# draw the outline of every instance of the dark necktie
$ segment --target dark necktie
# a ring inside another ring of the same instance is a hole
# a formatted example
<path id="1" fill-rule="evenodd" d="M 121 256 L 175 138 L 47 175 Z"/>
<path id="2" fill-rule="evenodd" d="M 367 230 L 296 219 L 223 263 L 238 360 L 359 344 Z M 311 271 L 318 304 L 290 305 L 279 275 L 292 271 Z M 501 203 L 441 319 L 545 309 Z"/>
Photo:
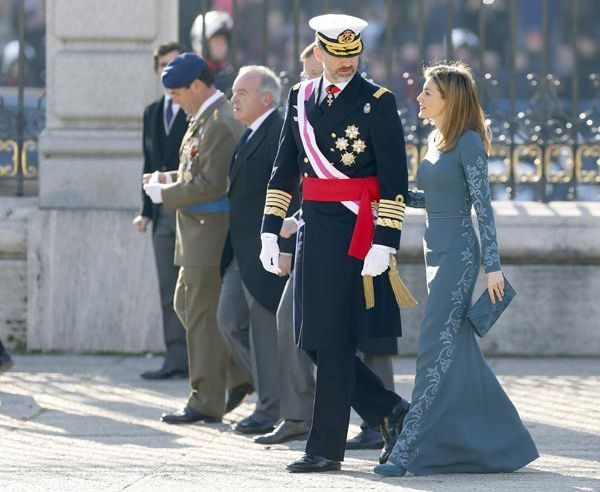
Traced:
<path id="1" fill-rule="evenodd" d="M 167 104 L 165 112 L 165 133 L 168 135 L 170 131 L 173 121 L 174 112 L 173 111 L 173 102 L 172 98 L 168 98 Z"/>
<path id="2" fill-rule="evenodd" d="M 235 165 L 237 157 L 239 153 L 245 145 L 253 130 L 251 128 L 247 128 L 243 134 L 237 146 L 233 155 L 230 170 L 232 170 Z"/>
<path id="3" fill-rule="evenodd" d="M 341 89 L 332 83 L 331 85 L 327 86 L 325 90 L 326 92 L 326 96 L 320 105 L 324 108 L 329 108 L 332 106 L 335 99 L 335 95 L 340 92 L 341 92 Z"/>
<path id="4" fill-rule="evenodd" d="M 244 146 L 249 138 L 253 130 L 251 128 L 247 128 L 243 134 L 240 140 L 235 152 L 235 156 L 237 157 L 237 156 Z"/>

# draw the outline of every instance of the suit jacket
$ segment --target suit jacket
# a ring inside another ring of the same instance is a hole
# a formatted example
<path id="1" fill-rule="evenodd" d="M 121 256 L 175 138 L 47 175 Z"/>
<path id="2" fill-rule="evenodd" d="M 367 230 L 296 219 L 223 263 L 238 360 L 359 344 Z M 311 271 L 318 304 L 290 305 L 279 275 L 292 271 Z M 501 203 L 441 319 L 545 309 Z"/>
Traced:
<path id="1" fill-rule="evenodd" d="M 168 136 L 165 132 L 163 118 L 164 96 L 145 107 L 143 119 L 143 139 L 144 173 L 151 173 L 157 171 L 164 172 L 177 170 L 179 163 L 179 148 L 187 127 L 186 115 L 183 110 L 179 110 Z M 153 204 L 148 195 L 142 192 L 143 200 L 143 207 L 140 215 L 152 219 L 154 226 L 157 210 L 157 206 Z"/>
<path id="2" fill-rule="evenodd" d="M 186 208 L 193 205 L 210 203 L 226 196 L 229 167 L 236 146 L 244 128 L 234 119 L 231 105 L 222 95 L 202 113 L 196 121 L 192 121 L 183 139 L 179 155 L 180 163 L 177 172 L 172 174 L 174 182 L 163 186 L 162 196 L 164 208 L 168 212 L 177 210 L 177 223 L 175 257 L 175 264 L 180 266 L 197 267 L 219 267 L 228 227 L 228 214 L 224 212 L 194 212 Z"/>
<path id="3" fill-rule="evenodd" d="M 272 172 L 272 166 L 276 155 L 283 119 L 277 110 L 269 115 L 239 152 L 232 162 L 228 195 L 230 208 L 230 221 L 229 232 L 223 255 L 222 268 L 225 269 L 235 255 L 244 284 L 258 302 L 272 313 L 276 312 L 287 278 L 278 277 L 264 270 L 259 259 L 261 247 L 260 232 L 267 185 Z M 281 252 L 293 253 L 295 246 L 295 238 L 279 241 Z"/>

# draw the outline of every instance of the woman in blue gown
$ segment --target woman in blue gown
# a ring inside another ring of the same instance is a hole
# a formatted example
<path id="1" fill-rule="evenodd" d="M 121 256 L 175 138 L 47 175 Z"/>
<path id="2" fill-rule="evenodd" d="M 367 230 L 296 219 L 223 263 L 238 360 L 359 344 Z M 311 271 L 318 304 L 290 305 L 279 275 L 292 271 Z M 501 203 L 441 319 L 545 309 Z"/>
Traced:
<path id="1" fill-rule="evenodd" d="M 426 208 L 427 219 L 424 243 L 427 282 L 429 295 L 420 334 L 415 383 L 411 406 L 390 457 L 391 463 L 379 465 L 373 471 L 386 476 L 403 476 L 407 471 L 416 474 L 512 472 L 538 458 L 537 449 L 516 410 L 483 357 L 473 331 L 465 320 L 480 266 L 480 249 L 471 218 L 471 208 L 475 207 L 482 246 L 481 250 L 491 302 L 502 298 L 504 286 L 487 174 L 487 158 L 490 142 L 483 111 L 478 101 L 473 77 L 467 65 L 457 63 L 435 65 L 426 69 L 424 89 L 417 98 L 420 117 L 432 120 L 436 128 L 428 141 L 428 151 L 418 170 L 417 179 L 419 191 L 409 192 L 408 206 Z"/>

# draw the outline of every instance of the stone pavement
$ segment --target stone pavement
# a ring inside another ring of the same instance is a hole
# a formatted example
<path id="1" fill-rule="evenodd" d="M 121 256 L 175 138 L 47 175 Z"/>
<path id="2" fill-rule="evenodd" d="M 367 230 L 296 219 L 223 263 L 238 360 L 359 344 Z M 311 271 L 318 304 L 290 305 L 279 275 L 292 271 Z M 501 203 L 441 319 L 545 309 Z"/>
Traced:
<path id="1" fill-rule="evenodd" d="M 542 457 L 525 469 L 513 474 L 476 475 L 455 475 L 385 479 L 370 473 L 378 455 L 376 451 L 348 451 L 342 471 L 316 475 L 288 474 L 284 464 L 302 454 L 303 442 L 266 447 L 254 444 L 250 438 L 233 434 L 228 424 L 250 414 L 253 400 L 245 403 L 218 425 L 169 426 L 157 420 L 162 411 L 179 407 L 187 395 L 186 381 L 147 382 L 138 377 L 143 370 L 158 367 L 160 360 L 142 357 L 27 355 L 17 356 L 13 370 L 0 376 L 0 490 L 122 490 L 135 491 L 160 490 L 329 489 L 393 489 L 399 491 L 600 491 L 600 359 L 491 359 L 490 364 L 513 400 L 537 443 Z M 397 359 L 396 364 L 396 388 L 404 395 L 410 394 L 415 359 Z M 358 418 L 353 414 L 351 433 L 358 431 Z"/>

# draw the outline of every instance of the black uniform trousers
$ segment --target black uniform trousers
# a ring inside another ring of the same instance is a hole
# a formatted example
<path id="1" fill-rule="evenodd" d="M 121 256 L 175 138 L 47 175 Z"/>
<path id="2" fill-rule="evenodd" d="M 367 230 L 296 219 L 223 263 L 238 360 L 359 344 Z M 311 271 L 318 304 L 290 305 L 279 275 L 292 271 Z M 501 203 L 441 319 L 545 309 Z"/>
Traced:
<path id="1" fill-rule="evenodd" d="M 305 450 L 306 454 L 311 454 L 342 462 L 344 458 L 351 406 L 369 426 L 376 427 L 381 423 L 382 419 L 390 414 L 395 405 L 402 400 L 400 396 L 385 388 L 380 378 L 356 356 L 357 346 L 312 350 L 306 351 L 317 366 L 317 374 L 312 426 Z"/>

